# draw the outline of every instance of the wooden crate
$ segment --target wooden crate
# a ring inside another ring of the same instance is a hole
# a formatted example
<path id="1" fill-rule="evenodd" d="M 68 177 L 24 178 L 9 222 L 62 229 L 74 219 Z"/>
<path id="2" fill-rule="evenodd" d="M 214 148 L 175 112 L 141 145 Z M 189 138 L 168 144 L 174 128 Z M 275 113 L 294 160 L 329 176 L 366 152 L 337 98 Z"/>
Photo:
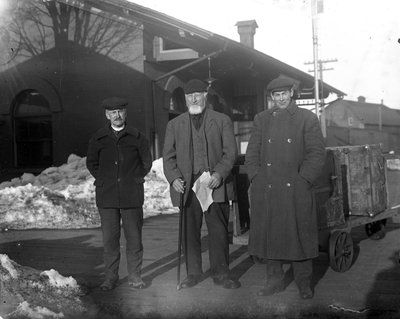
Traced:
<path id="1" fill-rule="evenodd" d="M 387 208 L 387 193 L 386 170 L 386 161 L 379 144 L 372 145 L 351 146 L 341 147 L 337 147 L 333 150 L 342 168 L 343 191 L 344 197 L 344 213 L 349 215 L 362 216 L 373 216 L 383 211 Z"/>
<path id="2" fill-rule="evenodd" d="M 386 161 L 383 155 L 379 144 L 368 145 L 329 147 L 327 149 L 327 159 L 325 164 L 324 171 L 318 181 L 316 189 L 316 194 L 319 224 L 320 229 L 343 224 L 348 216 L 374 216 L 383 211 L 388 207 L 386 171 Z"/>
<path id="3" fill-rule="evenodd" d="M 335 152 L 333 150 L 327 149 L 326 160 L 321 174 L 315 183 L 314 188 L 317 209 L 318 225 L 319 229 L 325 229 L 344 224 L 345 222 L 343 194 L 341 167 L 339 162 L 335 156 Z"/>
<path id="4" fill-rule="evenodd" d="M 384 211 L 388 208 L 388 194 L 387 181 L 386 160 L 382 153 L 380 145 L 376 144 L 369 145 L 330 147 L 326 148 L 327 154 L 322 173 L 314 184 L 314 189 L 317 209 L 318 223 L 319 230 L 324 230 L 344 227 L 349 226 L 349 222 L 350 216 L 365 216 L 372 217 Z M 241 222 L 243 210 L 242 212 L 236 204 L 234 211 L 235 221 L 233 242 L 240 244 L 247 244 L 247 240 L 248 232 L 240 230 L 244 227 Z M 247 192 L 242 189 L 242 197 L 247 197 Z M 366 219 L 360 219 L 360 222 L 367 223 Z M 249 208 L 245 212 L 248 219 Z"/>

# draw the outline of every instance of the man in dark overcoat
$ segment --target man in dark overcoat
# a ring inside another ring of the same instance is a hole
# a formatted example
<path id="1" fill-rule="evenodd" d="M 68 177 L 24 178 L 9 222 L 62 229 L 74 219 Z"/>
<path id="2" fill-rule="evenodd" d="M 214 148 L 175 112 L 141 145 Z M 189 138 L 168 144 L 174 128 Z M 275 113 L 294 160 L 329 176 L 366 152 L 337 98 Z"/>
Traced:
<path id="1" fill-rule="evenodd" d="M 266 260 L 266 283 L 264 288 L 259 291 L 258 295 L 270 295 L 284 290 L 284 274 L 282 266 L 283 262 L 291 262 L 294 274 L 294 279 L 299 289 L 300 297 L 306 299 L 314 297 L 311 287 L 312 267 L 312 258 L 318 257 L 318 233 L 315 200 L 312 187 L 314 182 L 321 172 L 325 158 L 325 144 L 317 116 L 309 110 L 298 107 L 293 99 L 294 89 L 294 83 L 291 79 L 284 77 L 278 77 L 270 82 L 267 87 L 274 104 L 272 108 L 255 115 L 253 128 L 246 152 L 245 165 L 251 185 L 250 193 L 251 219 L 248 250 L 250 254 Z"/>
<path id="2" fill-rule="evenodd" d="M 229 270 L 229 245 L 228 234 L 229 206 L 228 201 L 233 198 L 233 182 L 231 173 L 237 154 L 236 142 L 234 137 L 232 120 L 226 115 L 215 111 L 206 107 L 207 89 L 207 83 L 194 78 L 184 85 L 185 98 L 188 111 L 171 120 L 167 125 L 163 150 L 163 163 L 164 173 L 171 186 L 170 191 L 171 199 L 174 206 L 180 206 L 180 196 L 184 193 L 184 199 L 186 222 L 186 260 L 187 276 L 181 283 L 181 288 L 189 288 L 197 284 L 202 276 L 201 237 L 201 231 L 203 216 L 203 209 L 192 187 L 197 178 L 205 172 L 209 172 L 211 176 L 207 187 L 212 190 L 212 203 L 204 212 L 205 219 L 207 226 L 211 275 L 215 284 L 227 289 L 239 288 L 240 284 L 237 280 L 231 278 Z"/>
<path id="3" fill-rule="evenodd" d="M 142 235 L 144 192 L 144 178 L 152 166 L 152 158 L 148 142 L 144 135 L 135 128 L 126 124 L 127 112 L 127 100 L 117 97 L 113 97 L 103 101 L 102 105 L 105 109 L 105 114 L 109 122 L 106 126 L 97 131 L 90 139 L 88 148 L 86 165 L 88 169 L 95 179 L 96 204 L 101 218 L 101 225 L 103 236 L 105 272 L 105 281 L 99 286 L 103 290 L 110 290 L 115 288 L 119 279 L 118 273 L 120 258 L 120 248 L 121 218 L 126 240 L 126 252 L 128 276 L 128 284 L 135 288 L 144 288 L 145 284 L 141 278 L 141 271 L 143 255 Z"/>

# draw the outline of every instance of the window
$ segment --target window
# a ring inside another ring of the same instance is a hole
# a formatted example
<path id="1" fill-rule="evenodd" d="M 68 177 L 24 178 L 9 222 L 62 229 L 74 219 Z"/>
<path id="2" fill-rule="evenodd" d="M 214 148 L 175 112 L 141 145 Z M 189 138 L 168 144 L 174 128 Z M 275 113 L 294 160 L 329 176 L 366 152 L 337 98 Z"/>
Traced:
<path id="1" fill-rule="evenodd" d="M 34 90 L 27 90 L 17 96 L 13 109 L 13 124 L 14 146 L 14 165 L 19 168 L 24 167 L 46 167 L 52 164 L 53 160 L 52 153 L 52 122 L 50 106 L 47 100 L 38 92 Z"/>
<path id="2" fill-rule="evenodd" d="M 185 112 L 186 111 L 186 107 L 185 96 L 182 88 L 180 87 L 179 87 L 175 89 L 171 95 L 169 102 L 169 120 L 173 119 L 175 117 L 180 114 Z"/>
<path id="3" fill-rule="evenodd" d="M 354 122 L 353 117 L 348 117 L 348 126 L 353 126 Z"/>
<path id="4" fill-rule="evenodd" d="M 256 96 L 238 96 L 240 97 L 235 97 L 233 103 L 233 120 L 236 121 L 252 121 L 256 112 L 257 107 L 256 106 Z"/>
<path id="5" fill-rule="evenodd" d="M 180 87 L 178 87 L 178 88 L 174 90 L 171 96 L 170 101 L 170 111 L 172 111 L 182 113 L 186 111 L 186 105 L 184 93 L 182 88 Z"/>
<path id="6" fill-rule="evenodd" d="M 189 48 L 185 47 L 177 43 L 172 42 L 159 37 L 155 37 L 153 41 L 153 56 L 156 61 L 171 61 L 178 60 L 195 59 L 199 58 L 199 53 Z"/>
<path id="7" fill-rule="evenodd" d="M 254 95 L 250 95 L 246 96 L 238 96 L 234 98 L 233 103 L 233 117 L 234 131 L 237 143 L 238 149 L 241 155 L 246 153 L 246 151 L 248 142 L 250 138 L 251 131 L 253 123 L 253 119 L 257 109 L 256 102 L 258 98 Z"/>

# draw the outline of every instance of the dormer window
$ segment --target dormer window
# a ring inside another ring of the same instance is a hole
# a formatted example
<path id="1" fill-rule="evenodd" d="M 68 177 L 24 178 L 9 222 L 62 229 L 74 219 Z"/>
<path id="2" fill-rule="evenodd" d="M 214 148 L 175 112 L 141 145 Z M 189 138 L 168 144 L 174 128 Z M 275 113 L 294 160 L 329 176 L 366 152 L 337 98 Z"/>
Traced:
<path id="1" fill-rule="evenodd" d="M 160 37 L 155 37 L 153 41 L 153 52 L 154 58 L 157 62 L 162 61 L 182 60 L 191 59 L 195 59 L 199 57 L 199 53 L 189 48 L 185 48 L 185 47 L 177 43 L 164 39 Z"/>

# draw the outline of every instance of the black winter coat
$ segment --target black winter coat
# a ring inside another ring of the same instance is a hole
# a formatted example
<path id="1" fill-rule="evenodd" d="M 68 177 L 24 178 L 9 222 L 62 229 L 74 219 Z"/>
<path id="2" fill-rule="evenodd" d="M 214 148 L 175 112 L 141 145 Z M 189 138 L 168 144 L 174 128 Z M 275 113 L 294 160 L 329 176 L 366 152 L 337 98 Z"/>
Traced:
<path id="1" fill-rule="evenodd" d="M 152 157 L 147 139 L 135 128 L 128 126 L 116 137 L 112 131 L 109 124 L 95 133 L 89 141 L 86 163 L 88 169 L 95 179 L 96 193 L 96 203 L 98 207 L 105 208 L 125 208 L 142 207 L 144 200 L 144 178 L 151 168 L 152 164 Z"/>
<path id="2" fill-rule="evenodd" d="M 288 260 L 302 260 L 318 256 L 318 233 L 315 201 L 312 186 L 321 172 L 325 158 L 325 145 L 318 119 L 316 115 L 309 111 L 298 107 L 293 101 L 288 108 L 280 111 L 268 110 L 262 112 L 255 116 L 253 131 L 247 148 L 245 164 L 248 176 L 251 182 L 250 202 L 251 210 L 251 220 L 248 249 L 250 254 L 269 259 Z"/>

